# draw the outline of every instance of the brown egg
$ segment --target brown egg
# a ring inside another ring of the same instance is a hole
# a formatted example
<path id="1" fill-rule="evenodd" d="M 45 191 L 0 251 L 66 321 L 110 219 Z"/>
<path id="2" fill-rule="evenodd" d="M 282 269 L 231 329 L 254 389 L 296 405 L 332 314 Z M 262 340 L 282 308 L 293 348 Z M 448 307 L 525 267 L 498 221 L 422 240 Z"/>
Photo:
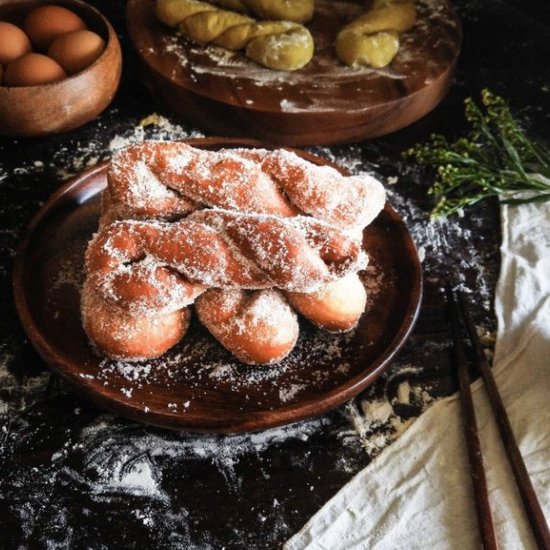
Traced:
<path id="1" fill-rule="evenodd" d="M 27 53 L 31 50 L 31 44 L 26 34 L 18 27 L 8 22 L 0 21 L 0 63 L 7 63 Z"/>
<path id="2" fill-rule="evenodd" d="M 104 49 L 105 45 L 104 41 L 100 36 L 93 32 L 88 30 L 77 30 L 57 37 L 51 45 L 48 51 L 48 55 L 59 63 L 68 74 L 73 74 L 78 72 L 89 66 L 100 56 Z"/>
<path id="3" fill-rule="evenodd" d="M 55 82 L 59 81 L 66 77 L 66 74 L 62 67 L 54 60 L 44 55 L 35 53 L 29 53 L 8 64 L 5 71 L 4 80 L 4 85 L 9 86 L 30 86 Z"/>
<path id="4" fill-rule="evenodd" d="M 35 47 L 40 50 L 46 50 L 57 36 L 76 30 L 87 29 L 84 21 L 77 15 L 71 11 L 60 6 L 52 5 L 45 5 L 31 10 L 25 19 L 23 27 Z"/>

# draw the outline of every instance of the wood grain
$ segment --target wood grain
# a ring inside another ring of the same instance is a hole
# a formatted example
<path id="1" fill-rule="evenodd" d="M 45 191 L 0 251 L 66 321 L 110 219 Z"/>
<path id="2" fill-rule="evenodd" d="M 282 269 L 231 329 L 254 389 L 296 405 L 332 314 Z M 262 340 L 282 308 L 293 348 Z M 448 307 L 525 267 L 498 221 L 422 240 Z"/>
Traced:
<path id="1" fill-rule="evenodd" d="M 104 164 L 84 173 L 63 187 L 47 202 L 34 219 L 16 258 L 14 274 L 14 291 L 19 314 L 29 338 L 46 362 L 88 396 L 110 410 L 142 422 L 174 429 L 224 433 L 263 429 L 319 415 L 356 395 L 380 376 L 409 335 L 417 315 L 421 298 L 421 268 L 414 244 L 403 222 L 389 204 L 365 233 L 364 242 L 371 259 L 364 279 L 369 295 L 368 305 L 357 330 L 349 335 L 330 335 L 302 320 L 299 342 L 289 357 L 275 367 L 250 367 L 241 365 L 222 348 L 195 319 L 189 332 L 181 342 L 161 358 L 144 364 L 151 372 L 147 379 L 133 383 L 124 376 L 124 365 L 98 357 L 89 344 L 81 326 L 79 310 L 79 283 L 83 280 L 82 263 L 87 242 L 96 229 L 99 213 L 99 193 L 105 188 L 108 165 Z M 250 141 L 207 139 L 190 141 L 192 145 L 216 149 L 222 146 L 260 145 Z M 331 164 L 306 152 L 300 155 L 319 164 Z"/>
<path id="2" fill-rule="evenodd" d="M 93 119 L 107 107 L 113 98 L 120 80 L 122 64 L 121 48 L 116 34 L 110 23 L 98 10 L 79 0 L 63 0 L 54 2 L 76 12 L 86 23 L 89 29 L 102 36 L 106 44 L 105 51 L 92 65 L 82 71 L 59 82 L 43 85 L 20 87 L 0 86 L 0 135 L 19 137 L 39 136 L 71 130 L 80 126 Z M 0 20 L 6 20 L 20 25 L 26 13 L 34 6 L 50 3 L 46 0 L 0 0 Z"/>
<path id="3" fill-rule="evenodd" d="M 444 96 L 450 84 L 461 44 L 461 27 L 457 16 L 446 0 L 429 0 L 417 3 L 419 15 L 417 25 L 409 32 L 402 35 L 400 51 L 388 69 L 383 70 L 355 69 L 344 66 L 335 56 L 333 43 L 339 29 L 365 9 L 361 3 L 318 1 L 314 18 L 308 25 L 314 37 L 316 48 L 313 60 L 305 68 L 292 72 L 271 71 L 247 59 L 240 53 L 232 54 L 219 48 L 198 46 L 185 40 L 156 20 L 154 13 L 154 0 L 128 0 L 126 15 L 128 33 L 142 62 L 144 81 L 156 97 L 182 118 L 217 135 L 253 136 L 263 141 L 287 145 L 318 145 L 362 140 L 391 133 L 412 123 L 431 111 Z"/>

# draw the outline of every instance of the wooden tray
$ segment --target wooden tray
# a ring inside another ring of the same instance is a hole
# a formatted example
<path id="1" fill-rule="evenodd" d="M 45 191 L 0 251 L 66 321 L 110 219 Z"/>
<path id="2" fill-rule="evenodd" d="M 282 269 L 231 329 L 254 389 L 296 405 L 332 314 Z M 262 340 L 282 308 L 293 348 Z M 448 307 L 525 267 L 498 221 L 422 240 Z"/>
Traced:
<path id="1" fill-rule="evenodd" d="M 364 10 L 364 3 L 317 0 L 315 16 L 308 25 L 314 37 L 316 50 L 313 60 L 303 69 L 293 72 L 271 71 L 249 60 L 241 53 L 232 53 L 217 47 L 203 47 L 190 43 L 156 20 L 154 12 L 155 0 L 128 0 L 126 18 L 129 35 L 142 62 L 144 81 L 158 99 L 182 118 L 217 135 L 254 136 L 262 141 L 288 145 L 318 145 L 361 140 L 387 134 L 409 125 L 432 110 L 444 96 L 450 84 L 461 41 L 461 29 L 457 16 L 446 0 L 417 0 L 419 17 L 415 27 L 401 37 L 401 48 L 390 67 L 383 70 L 352 69 L 339 62 L 335 56 L 333 45 L 337 30 Z"/>
<path id="2" fill-rule="evenodd" d="M 174 429 L 224 433 L 263 429 L 318 415 L 348 400 L 372 383 L 386 368 L 411 331 L 421 301 L 421 268 L 414 244 L 404 224 L 389 205 L 365 232 L 364 241 L 371 258 L 364 280 L 369 295 L 367 310 L 356 330 L 346 335 L 334 335 L 318 330 L 302 319 L 299 341 L 291 355 L 278 365 L 271 367 L 252 367 L 241 365 L 211 337 L 194 317 L 189 333 L 177 346 L 157 360 L 133 364 L 107 360 L 94 354 L 81 325 L 79 309 L 79 291 L 83 278 L 83 257 L 88 241 L 96 230 L 100 211 L 99 196 L 106 185 L 107 164 L 103 164 L 81 174 L 58 190 L 36 215 L 16 257 L 14 275 L 14 293 L 19 314 L 29 338 L 45 361 L 86 395 L 108 409 L 141 422 Z M 190 140 L 191 145 L 215 149 L 224 146 L 259 146 L 256 142 L 216 139 Z M 304 158 L 319 164 L 332 165 L 328 161 L 299 151 Z"/>

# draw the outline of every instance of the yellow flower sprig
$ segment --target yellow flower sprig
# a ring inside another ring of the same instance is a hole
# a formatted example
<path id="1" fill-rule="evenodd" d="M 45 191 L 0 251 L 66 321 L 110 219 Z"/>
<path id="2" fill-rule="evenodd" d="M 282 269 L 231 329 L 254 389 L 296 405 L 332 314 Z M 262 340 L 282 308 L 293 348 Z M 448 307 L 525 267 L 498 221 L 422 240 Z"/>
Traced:
<path id="1" fill-rule="evenodd" d="M 550 200 L 550 151 L 527 136 L 513 117 L 507 104 L 502 98 L 485 89 L 481 93 L 482 108 L 478 107 L 472 98 L 465 99 L 465 114 L 472 131 L 452 143 L 440 135 L 432 135 L 430 142 L 418 145 L 405 152 L 405 156 L 413 158 L 421 165 L 435 167 L 437 177 L 428 192 L 439 199 L 431 214 L 433 218 L 455 214 L 487 197 L 498 196 L 503 203 L 518 204 Z"/>

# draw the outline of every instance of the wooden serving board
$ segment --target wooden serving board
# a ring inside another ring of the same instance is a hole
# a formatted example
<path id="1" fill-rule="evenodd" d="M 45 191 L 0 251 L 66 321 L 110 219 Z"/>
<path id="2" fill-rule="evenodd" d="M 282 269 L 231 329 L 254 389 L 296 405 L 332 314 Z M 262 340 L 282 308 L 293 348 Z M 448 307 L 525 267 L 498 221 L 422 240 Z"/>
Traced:
<path id="1" fill-rule="evenodd" d="M 411 331 L 418 311 L 421 297 L 421 269 L 415 246 L 403 222 L 389 205 L 364 232 L 364 243 L 371 262 L 362 277 L 368 294 L 368 305 L 357 329 L 349 333 L 336 335 L 319 330 L 301 318 L 299 340 L 293 352 L 278 365 L 252 367 L 241 364 L 216 342 L 194 316 L 189 332 L 182 341 L 159 359 L 132 364 L 109 360 L 96 354 L 87 340 L 80 320 L 80 289 L 84 278 L 83 259 L 88 242 L 97 228 L 100 211 L 100 193 L 106 186 L 108 164 L 103 164 L 84 173 L 62 187 L 43 207 L 34 219 L 16 258 L 14 274 L 14 289 L 18 312 L 29 338 L 45 361 L 86 395 L 108 409 L 141 422 L 174 429 L 224 433 L 263 429 L 319 415 L 356 395 L 380 376 Z M 207 139 L 190 141 L 191 145 L 215 149 L 224 146 L 259 146 L 256 142 Z M 306 153 L 298 153 L 317 164 L 332 165 L 327 161 Z"/>
<path id="2" fill-rule="evenodd" d="M 401 36 L 400 50 L 389 67 L 379 70 L 365 68 L 353 69 L 344 65 L 336 58 L 333 44 L 339 29 L 364 11 L 364 3 L 317 0 L 314 18 L 307 25 L 314 37 L 316 48 L 314 58 L 306 67 L 294 72 L 274 71 L 260 66 L 239 52 L 235 53 L 217 47 L 194 45 L 156 20 L 154 12 L 155 0 L 128 0 L 126 18 L 129 35 L 142 62 L 144 81 L 158 99 L 185 120 L 218 135 L 253 136 L 263 141 L 287 145 L 318 145 L 361 140 L 387 134 L 409 125 L 431 111 L 444 96 L 450 84 L 461 43 L 461 28 L 457 15 L 446 0 L 417 0 L 418 19 L 414 28 Z"/>

